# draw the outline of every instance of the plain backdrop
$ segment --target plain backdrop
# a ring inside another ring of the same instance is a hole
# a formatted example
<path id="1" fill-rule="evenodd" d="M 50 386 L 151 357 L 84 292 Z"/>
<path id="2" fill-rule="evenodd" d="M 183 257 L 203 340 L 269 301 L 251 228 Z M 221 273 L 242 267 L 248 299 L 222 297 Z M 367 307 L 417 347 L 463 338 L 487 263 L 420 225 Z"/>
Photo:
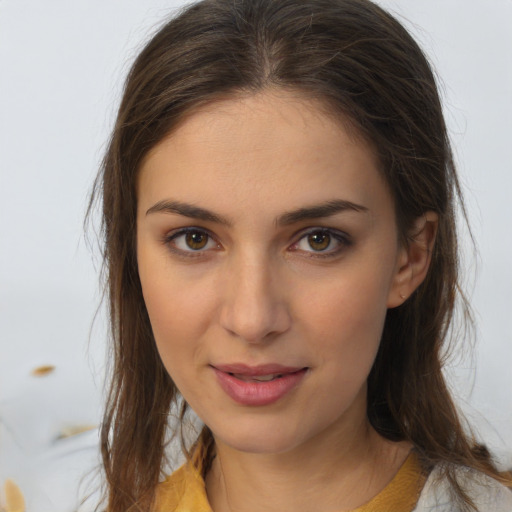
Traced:
<path id="1" fill-rule="evenodd" d="M 97 280 L 101 257 L 91 230 L 91 247 L 85 242 L 83 224 L 90 189 L 112 125 L 124 77 L 138 49 L 161 22 L 183 2 L 156 0 L 0 0 L 0 489 L 4 480 L 12 477 L 21 488 L 31 511 L 72 510 L 79 477 L 96 463 L 97 430 L 67 438 L 63 433 L 75 428 L 99 425 L 102 399 L 106 329 L 101 309 L 93 322 L 101 298 Z M 465 345 L 461 356 L 452 360 L 447 371 L 459 404 L 465 410 L 482 439 L 499 455 L 502 464 L 512 466 L 512 205 L 512 0 L 381 0 L 413 31 L 438 71 L 449 128 L 466 197 L 478 255 L 474 256 L 467 234 L 463 243 L 466 253 L 463 269 L 477 324 L 475 349 Z M 45 377 L 34 377 L 30 371 L 41 365 L 53 365 L 56 369 Z"/>

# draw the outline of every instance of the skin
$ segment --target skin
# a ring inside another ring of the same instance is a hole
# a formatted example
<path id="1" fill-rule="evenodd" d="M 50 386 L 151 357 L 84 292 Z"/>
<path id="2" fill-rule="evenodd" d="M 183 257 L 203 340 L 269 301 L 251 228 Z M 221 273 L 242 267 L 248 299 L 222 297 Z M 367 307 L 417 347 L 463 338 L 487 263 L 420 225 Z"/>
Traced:
<path id="1" fill-rule="evenodd" d="M 378 436 L 366 418 L 366 381 L 378 348 L 387 309 L 401 304 L 423 280 L 429 265 L 429 250 L 435 235 L 436 216 L 430 212 L 416 222 L 414 239 L 406 248 L 399 243 L 393 201 L 370 146 L 346 131 L 342 123 L 325 114 L 321 104 L 290 92 L 268 91 L 256 95 L 235 97 L 213 103 L 190 114 L 179 127 L 149 152 L 142 166 L 138 182 L 137 255 L 142 288 L 159 352 L 166 369 L 189 404 L 214 433 L 217 455 L 205 482 L 213 511 L 292 510 L 350 510 L 368 501 L 390 481 L 410 451 L 408 443 L 391 443 Z M 258 407 L 238 404 L 220 387 L 213 366 L 234 363 L 253 365 L 273 363 L 308 369 L 299 384 L 277 402 Z M 335 201 L 349 202 L 351 207 L 332 212 L 310 212 L 307 219 L 290 213 Z M 197 210 L 183 208 L 183 204 L 201 208 L 199 219 Z M 196 229 L 187 238 L 182 229 Z"/>

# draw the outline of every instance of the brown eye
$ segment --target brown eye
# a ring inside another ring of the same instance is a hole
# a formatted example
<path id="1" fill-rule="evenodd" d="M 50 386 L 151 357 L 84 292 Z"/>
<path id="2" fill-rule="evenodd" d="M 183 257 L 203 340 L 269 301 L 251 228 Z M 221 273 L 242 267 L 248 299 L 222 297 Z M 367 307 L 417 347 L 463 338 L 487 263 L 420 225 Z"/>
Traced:
<path id="1" fill-rule="evenodd" d="M 315 251 L 322 251 L 328 248 L 331 242 L 331 237 L 329 233 L 325 232 L 315 232 L 308 235 L 307 240 L 310 247 Z"/>
<path id="2" fill-rule="evenodd" d="M 295 243 L 290 246 L 289 250 L 294 252 L 296 251 L 301 253 L 308 257 L 324 258 L 335 257 L 341 254 L 353 244 L 349 235 L 339 230 L 335 230 L 330 228 L 319 228 L 317 229 L 312 229 L 305 233 Z"/>
<path id="3" fill-rule="evenodd" d="M 206 233 L 195 231 L 186 233 L 185 238 L 185 242 L 188 248 L 194 250 L 198 250 L 202 249 L 207 245 L 209 237 Z"/>
<path id="4" fill-rule="evenodd" d="M 204 252 L 217 249 L 220 247 L 214 238 L 206 231 L 199 228 L 187 228 L 173 233 L 165 238 L 165 245 L 181 254 L 188 254 L 190 256 L 197 252 L 196 256 Z"/>

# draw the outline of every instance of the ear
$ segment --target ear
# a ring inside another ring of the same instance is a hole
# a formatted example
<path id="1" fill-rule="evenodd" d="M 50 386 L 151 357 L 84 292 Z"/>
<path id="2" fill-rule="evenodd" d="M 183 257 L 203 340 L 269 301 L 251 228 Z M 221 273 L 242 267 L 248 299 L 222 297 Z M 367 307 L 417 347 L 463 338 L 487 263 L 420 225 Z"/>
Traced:
<path id="1" fill-rule="evenodd" d="M 405 243 L 399 250 L 395 272 L 389 294 L 387 306 L 391 308 L 397 307 L 405 302 L 425 279 L 430 265 L 432 253 L 438 226 L 438 215 L 434 212 L 429 211 L 415 221 L 413 226 L 407 235 L 407 239 Z"/>

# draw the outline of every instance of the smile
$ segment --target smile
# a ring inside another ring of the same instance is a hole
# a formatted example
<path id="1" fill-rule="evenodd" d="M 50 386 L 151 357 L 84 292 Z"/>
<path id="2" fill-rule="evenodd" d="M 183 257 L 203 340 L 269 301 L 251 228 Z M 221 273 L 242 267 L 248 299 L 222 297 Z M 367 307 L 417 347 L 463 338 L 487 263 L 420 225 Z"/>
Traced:
<path id="1" fill-rule="evenodd" d="M 282 378 L 284 374 L 274 374 L 264 375 L 252 377 L 241 374 L 236 374 L 230 373 L 230 375 L 240 380 L 248 382 L 267 382 L 278 378 Z"/>
<path id="2" fill-rule="evenodd" d="M 307 367 L 300 368 L 286 367 L 278 365 L 265 365 L 257 367 L 251 367 L 237 364 L 233 365 L 212 366 L 220 386 L 227 395 L 238 404 L 249 406 L 262 406 L 271 404 L 280 400 L 300 384 L 307 372 Z"/>

